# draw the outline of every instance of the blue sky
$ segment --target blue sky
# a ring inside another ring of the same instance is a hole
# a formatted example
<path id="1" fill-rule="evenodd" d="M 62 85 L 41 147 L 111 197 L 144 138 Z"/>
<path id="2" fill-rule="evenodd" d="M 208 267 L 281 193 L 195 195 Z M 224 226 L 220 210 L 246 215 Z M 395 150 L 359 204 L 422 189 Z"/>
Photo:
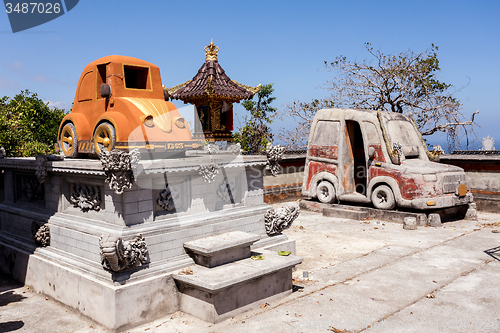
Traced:
<path id="1" fill-rule="evenodd" d="M 368 42 L 385 53 L 397 53 L 409 48 L 416 52 L 425 51 L 433 43 L 439 47 L 438 56 L 442 70 L 440 79 L 460 90 L 454 95 L 463 103 L 463 113 L 469 115 L 476 110 L 481 111 L 476 120 L 482 128 L 475 130 L 479 137 L 496 137 L 500 148 L 500 108 L 496 101 L 500 91 L 500 67 L 497 63 L 500 53 L 500 2 L 496 1 L 303 1 L 152 1 L 97 1 L 81 0 L 73 10 L 54 20 L 26 31 L 13 34 L 6 13 L 0 13 L 0 96 L 13 96 L 25 89 L 35 92 L 44 100 L 55 106 L 70 109 L 78 79 L 86 64 L 103 56 L 114 54 L 132 56 L 152 62 L 160 67 L 164 86 L 171 87 L 192 78 L 205 60 L 204 48 L 212 39 L 219 48 L 219 62 L 231 78 L 247 85 L 274 83 L 277 107 L 298 100 L 306 102 L 327 96 L 328 92 L 320 88 L 330 77 L 332 73 L 321 71 L 324 61 L 330 61 L 341 54 L 352 60 L 363 60 L 369 58 L 363 43 Z M 244 111 L 239 104 L 236 109 L 235 127 L 243 121 Z M 276 122 L 272 127 L 276 131 L 283 126 L 291 126 L 289 120 L 283 123 Z M 436 143 L 442 143 L 444 137 L 435 137 Z"/>

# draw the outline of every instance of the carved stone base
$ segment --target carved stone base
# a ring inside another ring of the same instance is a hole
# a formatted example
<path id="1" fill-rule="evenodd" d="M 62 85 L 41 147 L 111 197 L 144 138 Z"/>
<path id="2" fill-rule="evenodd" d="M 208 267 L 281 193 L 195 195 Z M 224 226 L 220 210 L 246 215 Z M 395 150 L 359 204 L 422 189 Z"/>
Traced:
<path id="1" fill-rule="evenodd" d="M 182 244 L 193 240 L 235 231 L 255 234 L 258 238 L 251 250 L 266 249 L 295 251 L 295 245 L 284 235 L 267 236 L 263 217 L 270 207 L 263 202 L 263 172 L 266 162 L 264 157 L 233 155 L 227 157 L 218 155 L 165 160 L 139 161 L 134 175 L 135 183 L 118 195 L 106 182 L 107 176 L 100 161 L 69 159 L 62 161 L 46 161 L 47 174 L 42 185 L 36 177 L 37 165 L 34 159 L 1 159 L 0 166 L 5 172 L 5 200 L 0 203 L 0 270 L 29 286 L 34 290 L 48 295 L 78 310 L 83 314 L 112 329 L 122 330 L 166 316 L 179 310 L 179 293 L 172 279 L 172 272 L 194 265 Z M 212 183 L 205 181 L 199 173 L 200 166 L 217 164 L 220 172 L 214 175 Z M 45 229 L 37 228 L 43 224 Z"/>

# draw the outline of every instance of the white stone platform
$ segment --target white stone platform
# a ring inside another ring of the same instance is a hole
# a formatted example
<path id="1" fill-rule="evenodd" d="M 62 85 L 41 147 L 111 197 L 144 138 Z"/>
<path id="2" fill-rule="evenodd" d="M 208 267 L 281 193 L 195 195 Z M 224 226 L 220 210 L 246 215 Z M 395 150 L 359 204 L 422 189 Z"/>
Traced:
<path id="1" fill-rule="evenodd" d="M 266 249 L 295 251 L 295 243 L 283 235 L 269 237 L 265 232 L 264 215 L 269 208 L 263 201 L 262 176 L 266 161 L 262 156 L 218 156 L 214 157 L 206 156 L 167 160 L 151 160 L 140 161 L 135 172 L 136 183 L 122 194 L 116 194 L 104 181 L 106 176 L 99 160 L 84 160 L 72 159 L 45 162 L 45 180 L 41 184 L 36 176 L 37 164 L 34 158 L 0 159 L 0 167 L 5 173 L 5 200 L 0 203 L 0 269 L 36 290 L 57 299 L 110 328 L 120 330 L 159 318 L 179 310 L 179 293 L 172 277 L 175 271 L 196 264 L 184 247 L 185 243 L 198 239 L 236 231 L 258 235 L 251 250 Z M 132 243 L 139 235 L 143 238 L 147 252 L 143 263 L 126 269 L 115 271 L 102 267 L 100 237 L 105 236 Z M 50 232 L 50 245 L 42 248 L 34 242 L 32 229 L 34 225 L 47 225 Z M 209 183 L 200 176 L 199 168 L 204 165 L 214 165 L 219 171 Z"/>

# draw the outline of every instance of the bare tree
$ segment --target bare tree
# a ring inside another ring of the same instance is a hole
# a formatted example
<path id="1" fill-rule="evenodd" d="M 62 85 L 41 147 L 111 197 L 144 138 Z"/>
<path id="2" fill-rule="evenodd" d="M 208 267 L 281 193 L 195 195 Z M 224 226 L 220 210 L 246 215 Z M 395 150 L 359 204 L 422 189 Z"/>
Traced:
<path id="1" fill-rule="evenodd" d="M 311 103 L 304 103 L 296 102 L 286 105 L 281 114 L 294 117 L 298 123 L 297 130 L 283 131 L 283 138 L 287 138 L 287 143 L 292 146 L 297 143 L 307 141 L 307 136 L 299 137 L 308 133 L 310 124 L 315 112 L 325 106 L 333 106 L 341 108 L 349 108 L 392 111 L 407 114 L 412 113 L 423 135 L 430 135 L 439 131 L 447 134 L 449 148 L 453 149 L 458 146 L 461 133 L 465 132 L 469 144 L 467 127 L 473 134 L 474 117 L 479 111 L 472 113 L 470 121 L 466 121 L 461 111 L 461 105 L 450 90 L 453 86 L 438 80 L 437 75 L 440 71 L 439 61 L 436 52 L 439 48 L 434 45 L 427 51 L 420 53 L 416 53 L 410 50 L 396 54 L 385 55 L 380 50 L 374 50 L 370 44 L 366 42 L 365 47 L 373 59 L 370 61 L 352 62 L 343 56 L 339 56 L 332 62 L 325 62 L 326 70 L 334 72 L 333 80 L 327 82 L 324 88 L 331 92 L 330 96 L 322 100 L 316 100 Z M 296 134 L 293 138 L 289 134 Z"/>

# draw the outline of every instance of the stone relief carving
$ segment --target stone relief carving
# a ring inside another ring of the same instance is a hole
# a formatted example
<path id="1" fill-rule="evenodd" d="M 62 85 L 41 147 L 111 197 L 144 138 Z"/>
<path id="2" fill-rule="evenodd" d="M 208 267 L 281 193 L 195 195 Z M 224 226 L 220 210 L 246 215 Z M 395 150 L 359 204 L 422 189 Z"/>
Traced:
<path id="1" fill-rule="evenodd" d="M 219 172 L 219 168 L 217 164 L 214 163 L 210 165 L 201 165 L 199 168 L 199 173 L 201 177 L 202 177 L 204 181 L 210 183 L 215 180 L 216 177 Z"/>
<path id="2" fill-rule="evenodd" d="M 36 221 L 32 221 L 31 227 L 31 231 L 36 244 L 41 247 L 45 247 L 50 245 L 50 230 L 47 224 L 40 224 Z"/>
<path id="3" fill-rule="evenodd" d="M 146 243 L 142 235 L 136 236 L 133 240 L 127 241 L 123 241 L 122 238 L 110 235 L 102 235 L 99 240 L 101 263 L 105 269 L 117 272 L 129 269 L 140 267 L 146 263 L 147 259 L 147 248 Z"/>
<path id="4" fill-rule="evenodd" d="M 131 188 L 135 181 L 134 172 L 138 163 L 140 158 L 140 154 L 139 150 L 135 148 L 128 153 L 114 148 L 111 152 L 109 152 L 103 148 L 99 157 L 103 166 L 106 176 L 105 181 L 116 194 L 121 194 L 126 190 Z"/>
<path id="5" fill-rule="evenodd" d="M 82 211 L 86 212 L 92 210 L 99 211 L 101 207 L 101 191 L 99 186 L 81 185 L 73 184 L 72 189 L 72 193 L 69 199 L 70 203 L 75 207 L 79 207 Z"/>
<path id="6" fill-rule="evenodd" d="M 280 166 L 279 163 L 282 159 L 284 154 L 285 149 L 286 148 L 279 145 L 274 146 L 270 143 L 268 143 L 266 147 L 267 164 L 267 168 L 269 169 L 271 173 L 274 177 L 278 176 L 280 170 Z"/>
<path id="7" fill-rule="evenodd" d="M 35 173 L 39 182 L 44 183 L 46 179 L 47 175 L 47 157 L 44 155 L 40 155 L 36 156 L 36 169 Z"/>
<path id="8" fill-rule="evenodd" d="M 32 178 L 27 178 L 23 177 L 19 180 L 21 180 L 21 195 L 26 198 L 32 200 L 43 200 L 44 198 L 44 189 L 41 183 L 36 179 Z"/>
<path id="9" fill-rule="evenodd" d="M 217 191 L 217 195 L 224 201 L 234 201 L 234 196 L 236 192 L 235 184 L 231 181 L 227 179 L 224 179 L 222 183 L 220 184 L 218 189 Z"/>
<path id="10" fill-rule="evenodd" d="M 266 231 L 268 235 L 273 235 L 281 233 L 284 230 L 290 228 L 294 220 L 299 216 L 300 212 L 300 208 L 298 203 L 292 202 L 293 203 L 288 203 L 285 207 L 281 208 L 276 211 L 272 208 L 268 210 L 265 214 L 264 219 Z"/>
<path id="11" fill-rule="evenodd" d="M 180 195 L 176 190 L 172 188 L 167 184 L 165 189 L 159 193 L 160 197 L 160 198 L 157 199 L 157 203 L 165 210 L 170 212 L 171 211 L 175 209 L 175 202 L 180 202 Z"/>

